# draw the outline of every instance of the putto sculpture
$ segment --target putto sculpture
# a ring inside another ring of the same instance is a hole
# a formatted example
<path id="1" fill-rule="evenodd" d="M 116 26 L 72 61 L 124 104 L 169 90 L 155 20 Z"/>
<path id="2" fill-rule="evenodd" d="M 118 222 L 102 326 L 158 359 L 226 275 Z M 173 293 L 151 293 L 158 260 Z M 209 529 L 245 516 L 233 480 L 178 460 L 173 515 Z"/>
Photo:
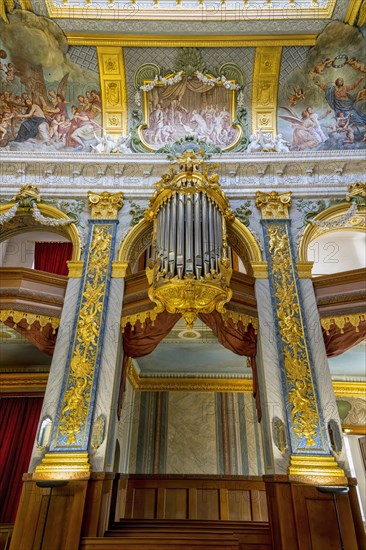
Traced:
<path id="1" fill-rule="evenodd" d="M 264 152 L 273 152 L 282 153 L 290 151 L 288 143 L 283 138 L 282 134 L 278 134 L 273 139 L 271 133 L 263 133 L 262 129 L 258 129 L 258 135 L 254 134 L 250 135 L 249 139 L 249 143 L 246 151 L 248 154 Z"/>
<path id="2" fill-rule="evenodd" d="M 131 152 L 130 146 L 131 136 L 130 132 L 127 136 L 119 135 L 116 140 L 113 135 L 107 133 L 106 129 L 102 129 L 102 133 L 99 137 L 94 131 L 94 135 L 96 142 L 97 140 L 97 145 L 91 147 L 93 151 L 99 154 L 105 154 L 118 153 L 127 154 Z"/>

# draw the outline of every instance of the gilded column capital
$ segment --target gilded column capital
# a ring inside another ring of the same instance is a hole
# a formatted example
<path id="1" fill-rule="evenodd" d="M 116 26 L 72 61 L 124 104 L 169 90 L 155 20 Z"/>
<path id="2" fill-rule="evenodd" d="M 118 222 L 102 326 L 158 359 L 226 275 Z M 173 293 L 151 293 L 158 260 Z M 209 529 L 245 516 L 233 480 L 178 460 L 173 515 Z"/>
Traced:
<path id="1" fill-rule="evenodd" d="M 118 215 L 118 211 L 122 208 L 123 204 L 123 200 L 124 196 L 122 192 L 117 193 L 113 194 L 108 192 L 97 193 L 90 191 L 88 193 L 88 205 L 91 210 L 91 215 L 92 219 L 116 219 Z"/>
<path id="2" fill-rule="evenodd" d="M 256 206 L 260 209 L 261 213 L 263 219 L 283 219 L 289 217 L 289 208 L 292 203 L 292 195 L 291 191 L 283 193 L 278 193 L 277 191 L 273 191 L 269 193 L 265 193 L 257 190 L 256 195 Z"/>

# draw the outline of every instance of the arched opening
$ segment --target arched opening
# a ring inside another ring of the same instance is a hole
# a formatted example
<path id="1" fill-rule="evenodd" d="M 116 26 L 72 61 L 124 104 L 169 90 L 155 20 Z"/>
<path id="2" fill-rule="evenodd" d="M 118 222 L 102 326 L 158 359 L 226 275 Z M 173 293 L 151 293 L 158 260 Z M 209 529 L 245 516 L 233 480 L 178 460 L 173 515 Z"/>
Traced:
<path id="1" fill-rule="evenodd" d="M 358 231 L 354 231 L 351 229 L 344 230 L 341 229 L 324 232 L 317 236 L 308 244 L 307 251 L 307 259 L 314 262 L 312 272 L 313 276 L 326 275 L 365 268 L 366 266 L 366 232 Z"/>

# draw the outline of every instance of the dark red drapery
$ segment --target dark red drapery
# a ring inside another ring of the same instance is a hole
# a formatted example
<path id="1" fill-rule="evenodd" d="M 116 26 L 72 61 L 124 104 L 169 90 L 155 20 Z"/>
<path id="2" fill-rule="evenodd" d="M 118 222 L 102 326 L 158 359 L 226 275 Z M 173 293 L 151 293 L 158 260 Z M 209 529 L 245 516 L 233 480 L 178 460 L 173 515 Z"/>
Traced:
<path id="1" fill-rule="evenodd" d="M 180 317 L 179 313 L 172 315 L 165 311 L 159 315 L 154 323 L 148 318 L 143 326 L 138 320 L 134 328 L 128 323 L 124 333 L 123 344 L 124 352 L 118 409 L 118 415 L 120 416 L 122 405 L 122 401 L 125 385 L 125 381 L 128 359 L 133 358 L 142 357 L 152 353 L 162 339 L 169 333 Z M 259 422 L 261 419 L 261 412 L 255 355 L 256 357 L 256 349 L 257 337 L 252 324 L 246 328 L 240 321 L 236 326 L 230 318 L 225 326 L 221 316 L 216 310 L 210 314 L 200 314 L 199 316 L 204 323 L 212 330 L 222 345 L 228 349 L 239 355 L 250 357 L 253 374 L 253 396 L 255 397 L 258 417 Z"/>
<path id="2" fill-rule="evenodd" d="M 54 333 L 51 324 L 47 324 L 44 328 L 43 326 L 42 331 L 38 321 L 29 326 L 25 319 L 16 324 L 15 325 L 11 317 L 4 321 L 4 323 L 8 327 L 12 328 L 23 336 L 36 347 L 41 351 L 50 356 L 53 355 L 57 334 L 57 329 Z"/>
<path id="3" fill-rule="evenodd" d="M 358 333 L 352 324 L 346 323 L 343 329 L 343 333 L 336 325 L 332 325 L 327 334 L 323 328 L 323 336 L 328 357 L 335 357 L 350 349 L 362 341 L 366 338 L 366 320 L 361 322 L 358 328 Z"/>
<path id="4" fill-rule="evenodd" d="M 73 245 L 69 242 L 36 242 L 35 246 L 34 269 L 56 274 L 68 276 L 67 260 L 71 260 Z"/>
<path id="5" fill-rule="evenodd" d="M 22 476 L 27 471 L 31 455 L 42 405 L 43 397 L 1 397 L 0 404 L 0 517 L 0 523 L 14 523 L 18 504 L 22 488 Z"/>

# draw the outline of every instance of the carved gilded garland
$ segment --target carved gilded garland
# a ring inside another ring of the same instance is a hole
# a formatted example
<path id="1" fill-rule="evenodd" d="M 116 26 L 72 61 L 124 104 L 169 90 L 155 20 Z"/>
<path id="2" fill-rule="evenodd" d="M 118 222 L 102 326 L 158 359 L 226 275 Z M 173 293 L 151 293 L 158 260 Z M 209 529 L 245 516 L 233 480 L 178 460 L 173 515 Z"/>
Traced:
<path id="1" fill-rule="evenodd" d="M 316 391 L 314 385 L 310 356 L 301 310 L 294 264 L 290 243 L 287 221 L 277 220 L 265 223 L 265 236 L 270 262 L 270 280 L 272 288 L 275 313 L 279 336 L 279 345 L 283 367 L 285 392 L 289 414 L 291 439 L 294 451 L 305 450 L 326 451 L 322 425 L 317 404 Z"/>
<path id="2" fill-rule="evenodd" d="M 106 292 L 111 260 L 112 246 L 115 224 L 111 223 L 100 224 L 93 223 L 85 274 L 83 278 L 80 304 L 70 357 L 70 367 L 60 406 L 58 426 L 55 441 L 55 447 L 73 446 L 78 447 L 84 447 L 87 443 L 86 439 L 88 419 L 93 391 L 93 386 L 101 338 L 103 319 L 103 313 L 105 308 Z"/>

